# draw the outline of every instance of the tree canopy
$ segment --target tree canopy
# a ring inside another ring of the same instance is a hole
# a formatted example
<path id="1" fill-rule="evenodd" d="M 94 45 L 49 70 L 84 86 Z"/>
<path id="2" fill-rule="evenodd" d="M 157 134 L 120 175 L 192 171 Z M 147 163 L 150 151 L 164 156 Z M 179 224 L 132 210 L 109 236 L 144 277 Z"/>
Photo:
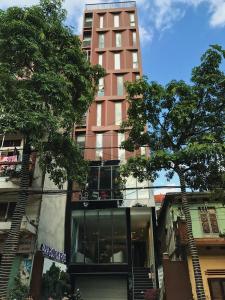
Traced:
<path id="1" fill-rule="evenodd" d="M 55 183 L 60 184 L 66 180 L 67 176 L 78 181 L 83 180 L 82 176 L 85 165 L 82 161 L 82 156 L 79 150 L 70 137 L 73 124 L 79 122 L 93 100 L 98 80 L 104 73 L 100 66 L 91 66 L 85 54 L 81 49 L 81 43 L 79 37 L 75 36 L 70 28 L 64 25 L 66 13 L 62 8 L 62 0 L 42 0 L 39 5 L 21 8 L 17 7 L 11 7 L 4 11 L 0 10 L 0 133 L 16 133 L 21 134 L 33 149 L 39 151 L 42 165 L 50 174 Z"/>
<path id="2" fill-rule="evenodd" d="M 224 142 L 225 130 L 225 75 L 221 68 L 222 62 L 225 57 L 225 51 L 219 45 L 213 45 L 204 54 L 201 59 L 201 64 L 193 69 L 190 83 L 173 80 L 164 86 L 158 83 L 153 81 L 149 83 L 145 77 L 133 83 L 127 83 L 127 89 L 129 102 L 128 119 L 123 125 L 123 130 L 129 132 L 129 138 L 124 142 L 124 146 L 127 150 L 132 151 L 142 146 L 148 146 L 150 149 L 150 157 L 140 156 L 133 157 L 129 159 L 127 164 L 123 168 L 123 175 L 132 174 L 141 180 L 148 179 L 154 181 L 158 175 L 158 171 L 165 169 L 167 178 L 171 179 L 175 173 L 181 172 L 185 177 L 186 185 L 194 189 L 207 190 L 221 184 L 225 166 L 225 147 Z"/>

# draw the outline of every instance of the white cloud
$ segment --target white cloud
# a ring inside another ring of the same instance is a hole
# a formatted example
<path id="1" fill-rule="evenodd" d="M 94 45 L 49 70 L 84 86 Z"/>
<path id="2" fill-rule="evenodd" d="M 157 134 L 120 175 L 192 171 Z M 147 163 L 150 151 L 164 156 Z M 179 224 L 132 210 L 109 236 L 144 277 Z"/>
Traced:
<path id="1" fill-rule="evenodd" d="M 140 24 L 139 29 L 140 38 L 142 45 L 143 45 L 147 43 L 152 41 L 154 33 L 153 35 L 153 33 L 152 29 L 147 29 L 141 25 Z"/>

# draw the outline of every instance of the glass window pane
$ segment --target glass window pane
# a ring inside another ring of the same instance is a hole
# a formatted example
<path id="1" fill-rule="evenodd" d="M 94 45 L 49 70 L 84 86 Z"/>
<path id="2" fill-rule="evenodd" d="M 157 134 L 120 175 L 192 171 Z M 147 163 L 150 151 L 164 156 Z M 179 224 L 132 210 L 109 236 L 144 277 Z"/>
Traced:
<path id="1" fill-rule="evenodd" d="M 101 126 L 102 124 L 102 105 L 101 103 L 97 103 L 96 113 L 97 115 L 96 117 L 97 121 L 96 119 L 96 124 L 97 126 Z"/>
<path id="2" fill-rule="evenodd" d="M 99 34 L 99 48 L 104 48 L 104 34 Z"/>
<path id="3" fill-rule="evenodd" d="M 85 243 L 86 241 L 85 248 L 85 263 L 87 264 L 98 263 L 98 240 L 99 232 L 98 215 L 98 211 L 96 210 L 89 210 L 85 211 L 85 221 L 86 225 L 85 232 Z"/>
<path id="4" fill-rule="evenodd" d="M 122 122 L 122 102 L 116 102 L 115 105 L 115 125 L 120 125 Z"/>
<path id="5" fill-rule="evenodd" d="M 99 54 L 98 60 L 98 64 L 102 66 L 103 64 L 103 55 L 101 54 Z"/>
<path id="6" fill-rule="evenodd" d="M 221 300 L 225 299 L 223 298 L 222 289 L 220 283 L 220 281 L 218 280 L 210 280 L 212 296 L 212 300 Z"/>
<path id="7" fill-rule="evenodd" d="M 84 212 L 82 211 L 73 211 L 72 216 L 71 244 L 71 262 L 80 263 L 84 263 L 85 255 L 84 256 L 85 251 L 84 234 Z"/>
<path id="8" fill-rule="evenodd" d="M 90 189 L 89 194 L 89 199 L 92 200 L 98 200 L 99 198 L 99 191 L 98 193 L 99 185 L 99 173 L 100 168 L 98 167 L 90 167 L 89 175 L 88 180 L 89 183 L 88 188 Z"/>
<path id="9" fill-rule="evenodd" d="M 100 189 L 104 189 L 101 191 L 99 191 L 99 195 L 101 200 L 108 199 L 112 198 L 111 197 L 112 180 L 111 167 L 112 166 L 108 166 L 106 167 L 101 167 L 100 170 Z"/>
<path id="10" fill-rule="evenodd" d="M 121 43 L 122 45 L 121 40 L 121 33 L 116 33 L 115 38 L 116 36 L 116 47 L 121 47 Z"/>
<path id="11" fill-rule="evenodd" d="M 118 156 L 119 160 L 123 161 L 124 159 L 125 161 L 125 149 L 121 148 L 119 148 L 118 151 Z M 120 133 L 119 131 L 118 136 L 118 147 L 120 147 L 122 142 L 125 140 L 125 135 L 124 133 Z"/>
<path id="12" fill-rule="evenodd" d="M 133 13 L 130 13 L 130 26 L 135 26 L 135 17 Z"/>
<path id="13" fill-rule="evenodd" d="M 117 76 L 117 95 L 119 96 L 123 96 L 123 76 Z"/>
<path id="14" fill-rule="evenodd" d="M 104 27 L 104 16 L 100 16 L 99 21 L 99 27 L 102 28 Z"/>
<path id="15" fill-rule="evenodd" d="M 132 52 L 132 56 L 133 68 L 138 68 L 138 59 L 137 52 Z"/>
<path id="16" fill-rule="evenodd" d="M 99 263 L 111 263 L 112 261 L 112 221 L 111 210 L 99 210 Z"/>
<path id="17" fill-rule="evenodd" d="M 115 53 L 114 56 L 114 67 L 116 70 L 120 69 L 120 53 Z"/>
<path id="18" fill-rule="evenodd" d="M 132 34 L 133 46 L 136 46 L 136 33 L 134 30 Z"/>
<path id="19" fill-rule="evenodd" d="M 113 199 L 123 199 L 123 194 L 121 190 L 118 189 L 120 189 L 122 185 L 120 181 L 119 171 L 119 167 L 117 166 L 113 166 L 112 169 L 112 187 L 113 191 L 112 196 Z"/>
<path id="20" fill-rule="evenodd" d="M 114 27 L 119 27 L 119 15 L 114 15 Z"/>
<path id="21" fill-rule="evenodd" d="M 102 158 L 103 154 L 103 148 L 102 150 L 103 144 L 103 134 L 101 133 L 97 134 L 96 135 L 96 158 L 98 159 Z"/>
<path id="22" fill-rule="evenodd" d="M 100 78 L 99 80 L 98 91 L 98 96 L 101 96 L 99 97 L 104 96 L 104 78 Z"/>
<path id="23" fill-rule="evenodd" d="M 126 213 L 124 209 L 115 209 L 117 210 L 113 210 L 113 251 L 112 262 L 115 263 L 123 263 L 127 262 L 127 246 L 126 239 L 127 241 L 126 230 Z"/>
<path id="24" fill-rule="evenodd" d="M 0 203 L 0 221 L 5 221 L 6 217 L 6 215 L 8 203 Z"/>

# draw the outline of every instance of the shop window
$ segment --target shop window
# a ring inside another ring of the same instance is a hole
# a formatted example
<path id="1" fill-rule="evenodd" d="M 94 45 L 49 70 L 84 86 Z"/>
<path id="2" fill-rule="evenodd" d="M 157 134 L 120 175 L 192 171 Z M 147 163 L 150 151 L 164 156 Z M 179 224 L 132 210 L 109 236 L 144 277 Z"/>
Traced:
<path id="1" fill-rule="evenodd" d="M 199 214 L 201 222 L 202 228 L 203 233 L 208 234 L 217 234 L 219 233 L 219 229 L 217 219 L 216 212 L 215 208 L 200 207 L 199 210 Z"/>
<path id="2" fill-rule="evenodd" d="M 126 239 L 127 241 L 126 224 L 126 214 L 125 209 L 120 209 L 103 210 L 77 210 L 72 213 L 72 239 L 71 260 L 73 263 L 96 264 L 114 263 L 118 264 L 123 263 L 127 263 L 127 246 Z"/>

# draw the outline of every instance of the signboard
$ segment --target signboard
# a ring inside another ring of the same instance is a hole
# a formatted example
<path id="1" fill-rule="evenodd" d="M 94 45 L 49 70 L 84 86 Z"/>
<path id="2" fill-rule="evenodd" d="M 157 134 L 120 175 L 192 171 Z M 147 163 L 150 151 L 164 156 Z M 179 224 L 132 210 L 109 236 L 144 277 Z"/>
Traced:
<path id="1" fill-rule="evenodd" d="M 45 256 L 51 259 L 62 263 L 66 263 L 66 254 L 56 250 L 55 249 L 48 246 L 44 244 L 41 245 L 41 250 L 44 256 Z"/>

